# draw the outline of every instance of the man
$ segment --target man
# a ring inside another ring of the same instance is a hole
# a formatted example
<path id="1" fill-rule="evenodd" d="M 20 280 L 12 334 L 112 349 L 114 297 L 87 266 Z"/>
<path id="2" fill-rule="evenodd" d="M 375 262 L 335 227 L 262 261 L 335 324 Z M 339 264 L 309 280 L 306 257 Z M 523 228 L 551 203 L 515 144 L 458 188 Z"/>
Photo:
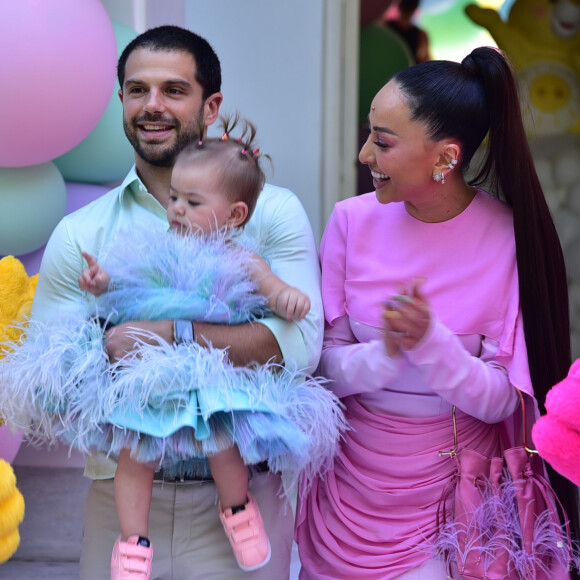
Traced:
<path id="1" fill-rule="evenodd" d="M 120 230 L 133 226 L 154 231 L 167 228 L 166 213 L 171 172 L 175 157 L 182 147 L 195 138 L 200 122 L 207 126 L 216 121 L 222 100 L 220 62 L 210 45 L 202 38 L 177 26 L 165 26 L 145 31 L 128 45 L 119 59 L 118 71 L 125 132 L 135 150 L 135 166 L 119 187 L 62 220 L 46 245 L 31 317 L 40 320 L 57 319 L 62 312 L 74 308 L 83 298 L 76 281 L 84 265 L 81 250 L 98 257 L 101 249 Z M 317 253 L 309 221 L 297 197 L 289 191 L 266 184 L 246 230 L 267 246 L 273 272 L 308 294 L 313 305 L 309 314 L 302 322 L 289 322 L 273 317 L 259 322 L 232 327 L 204 323 L 176 324 L 170 320 L 129 322 L 109 330 L 105 337 L 110 360 L 118 360 L 136 347 L 132 329 L 149 331 L 169 342 L 191 340 L 227 349 L 233 364 L 264 363 L 270 359 L 294 361 L 298 367 L 315 370 L 322 342 L 322 311 Z M 210 480 L 164 480 L 161 473 L 154 486 L 149 525 L 151 543 L 155 550 L 152 578 L 167 580 L 223 579 L 280 580 L 288 579 L 294 520 L 290 504 L 279 497 L 281 478 L 257 465 L 249 487 L 260 507 L 271 544 L 271 560 L 263 569 L 243 573 L 237 565 L 219 519 L 216 488 Z M 101 456 L 88 457 L 85 475 L 93 479 L 85 504 L 80 578 L 84 580 L 110 579 L 111 548 L 119 534 L 113 489 L 114 463 Z M 127 576 L 139 580 L 146 576 Z"/>

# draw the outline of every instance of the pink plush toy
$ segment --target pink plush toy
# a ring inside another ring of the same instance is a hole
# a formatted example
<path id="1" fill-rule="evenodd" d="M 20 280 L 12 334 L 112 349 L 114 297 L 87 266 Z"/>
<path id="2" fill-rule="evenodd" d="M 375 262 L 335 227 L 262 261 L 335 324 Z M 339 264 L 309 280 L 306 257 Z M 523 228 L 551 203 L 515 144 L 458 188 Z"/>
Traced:
<path id="1" fill-rule="evenodd" d="M 546 397 L 546 406 L 547 414 L 541 417 L 533 426 L 532 437 L 539 454 L 559 473 L 577 485 L 580 485 L 580 359 L 577 359 L 572 365 L 566 378 L 551 388 Z"/>

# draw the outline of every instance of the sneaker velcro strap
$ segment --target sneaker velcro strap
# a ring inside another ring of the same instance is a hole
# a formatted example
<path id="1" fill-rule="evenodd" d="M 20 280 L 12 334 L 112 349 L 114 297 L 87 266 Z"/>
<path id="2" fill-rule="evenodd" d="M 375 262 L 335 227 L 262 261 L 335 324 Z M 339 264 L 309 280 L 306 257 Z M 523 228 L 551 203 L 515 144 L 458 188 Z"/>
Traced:
<path id="1" fill-rule="evenodd" d="M 230 535 L 232 542 L 236 543 L 240 543 L 258 537 L 253 529 L 249 527 L 245 527 L 240 529 L 231 530 Z"/>
<path id="2" fill-rule="evenodd" d="M 150 548 L 128 544 L 123 544 L 121 552 L 121 557 L 123 560 L 123 568 L 127 571 L 142 573 L 148 573 L 151 563 L 151 552 Z"/>

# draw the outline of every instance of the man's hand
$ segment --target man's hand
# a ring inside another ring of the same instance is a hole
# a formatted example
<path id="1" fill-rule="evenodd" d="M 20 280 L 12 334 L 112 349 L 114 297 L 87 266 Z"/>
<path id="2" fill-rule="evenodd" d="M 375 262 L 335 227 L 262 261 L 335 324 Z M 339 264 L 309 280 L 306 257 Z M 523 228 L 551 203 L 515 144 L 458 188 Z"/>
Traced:
<path id="1" fill-rule="evenodd" d="M 117 362 L 129 354 L 135 354 L 140 342 L 155 345 L 159 345 L 159 338 L 171 344 L 173 343 L 173 320 L 161 320 L 159 321 L 130 321 L 113 327 L 106 332 L 105 337 L 105 347 L 111 362 Z"/>

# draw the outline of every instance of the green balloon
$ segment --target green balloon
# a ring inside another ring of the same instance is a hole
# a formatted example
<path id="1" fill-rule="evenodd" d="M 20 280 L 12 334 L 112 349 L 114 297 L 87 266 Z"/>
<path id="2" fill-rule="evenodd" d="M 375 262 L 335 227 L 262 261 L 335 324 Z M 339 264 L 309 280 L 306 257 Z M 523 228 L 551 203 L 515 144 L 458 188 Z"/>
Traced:
<path id="1" fill-rule="evenodd" d="M 20 255 L 29 253 L 43 246 L 49 238 L 53 230 L 66 212 L 66 187 L 62 175 L 52 162 L 42 164 L 17 168 L 0 168 L 0 255 Z"/>
<path id="2" fill-rule="evenodd" d="M 389 80 L 395 73 L 412 65 L 414 61 L 409 49 L 402 39 L 394 32 L 383 26 L 371 25 L 361 29 L 360 35 L 359 58 L 359 121 L 363 122 L 367 119 L 371 103 L 375 95 Z"/>
<path id="3" fill-rule="evenodd" d="M 114 182 L 122 179 L 133 165 L 134 161 L 134 152 L 125 135 L 122 124 L 122 106 L 118 94 L 119 84 L 115 83 L 113 94 L 103 115 L 95 128 L 81 143 L 63 155 L 53 160 L 67 181 L 101 184 Z M 134 30 L 120 23 L 112 21 L 117 45 L 118 57 L 125 47 L 138 34 Z"/>
<path id="4" fill-rule="evenodd" d="M 456 48 L 459 49 L 472 42 L 482 32 L 482 28 L 474 23 L 467 15 L 465 11 L 466 6 L 470 4 L 479 4 L 478 0 L 460 0 L 446 10 L 435 13 L 428 13 L 426 10 L 421 12 L 418 19 L 418 26 L 424 29 L 428 35 L 432 54 L 436 54 L 439 48 L 444 49 Z"/>

